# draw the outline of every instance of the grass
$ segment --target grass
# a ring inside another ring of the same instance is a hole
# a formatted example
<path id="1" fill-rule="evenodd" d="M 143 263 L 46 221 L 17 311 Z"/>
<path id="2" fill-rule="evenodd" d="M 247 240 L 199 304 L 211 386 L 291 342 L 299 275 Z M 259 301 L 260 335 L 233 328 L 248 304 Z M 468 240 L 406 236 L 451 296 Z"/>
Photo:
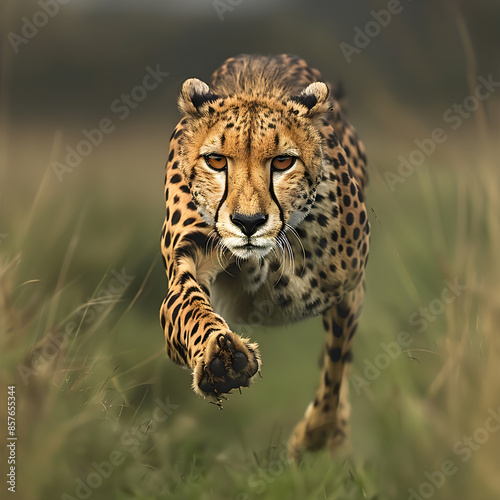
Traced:
<path id="1" fill-rule="evenodd" d="M 1 294 L 1 377 L 5 384 L 16 384 L 19 470 L 18 488 L 22 498 L 82 498 L 90 491 L 93 498 L 202 498 L 285 498 L 310 499 L 407 498 L 411 487 L 422 496 L 434 489 L 436 498 L 494 498 L 500 487 L 497 474 L 499 433 L 478 431 L 497 407 L 500 382 L 498 375 L 499 343 L 495 325 L 498 318 L 498 255 L 491 249 L 499 239 L 495 219 L 499 202 L 491 164 L 485 156 L 472 172 L 459 164 L 449 171 L 436 164 L 420 169 L 391 195 L 380 172 L 373 169 L 370 194 L 373 232 L 366 305 L 355 347 L 351 399 L 353 407 L 352 453 L 332 459 L 326 452 L 307 455 L 299 465 L 289 463 L 284 453 L 286 438 L 311 397 L 317 379 L 316 359 L 322 336 L 319 319 L 273 330 L 263 328 L 253 334 L 264 356 L 264 377 L 242 395 L 232 396 L 221 412 L 189 391 L 190 375 L 165 359 L 156 311 L 164 284 L 156 247 L 125 262 L 124 255 L 104 254 L 101 261 L 86 262 L 85 251 L 95 243 L 92 215 L 73 212 L 57 230 L 50 227 L 57 201 L 42 192 L 29 228 L 11 233 L 2 241 Z M 394 344 L 401 331 L 408 332 L 407 346 L 385 367 L 383 345 Z M 46 226 L 55 245 L 37 260 L 33 249 Z M 437 304 L 447 281 L 466 286 L 449 304 Z M 432 486 L 426 474 L 438 478 L 446 461 L 451 461 L 453 472 L 440 488 Z M 418 312 L 422 306 L 431 309 L 428 321 Z M 154 242 L 156 228 L 151 224 L 146 231 Z M 97 487 L 78 488 L 81 480 Z M 303 334 L 315 330 L 314 342 Z M 366 372 L 370 362 L 379 373 Z M 409 321 L 416 312 L 419 323 Z M 95 475 L 100 463 L 104 474 Z M 105 462 L 113 466 L 109 475 Z"/>
<path id="2" fill-rule="evenodd" d="M 171 123 L 143 131 L 140 142 L 136 129 L 119 129 L 85 162 L 59 184 L 45 164 L 75 138 L 29 130 L 14 134 L 11 155 L 25 168 L 20 175 L 12 167 L 4 177 L 12 188 L 4 196 L 12 209 L 0 215 L 0 374 L 2 399 L 8 385 L 15 384 L 17 397 L 17 491 L 22 500 L 71 498 L 114 499 L 286 499 L 315 500 L 432 498 L 489 500 L 500 497 L 498 445 L 500 436 L 491 417 L 498 409 L 500 344 L 497 328 L 499 317 L 500 236 L 497 218 L 500 209 L 495 128 L 481 121 L 499 106 L 497 97 L 492 98 L 412 174 L 392 192 L 385 181 L 386 170 L 395 171 L 397 157 L 414 149 L 413 138 L 427 136 L 439 122 L 405 115 L 386 92 L 379 94 L 376 106 L 392 110 L 376 128 L 360 120 L 372 164 L 368 200 L 372 226 L 372 249 L 368 266 L 366 303 L 355 343 L 351 381 L 352 449 L 332 458 L 326 451 L 306 455 L 300 464 L 290 464 L 285 454 L 286 439 L 311 398 L 319 375 L 316 362 L 323 335 L 319 318 L 291 326 L 255 329 L 251 337 L 261 345 L 264 377 L 240 395 L 232 396 L 222 411 L 195 396 L 190 389 L 190 374 L 167 361 L 157 314 L 166 286 L 157 243 L 163 215 L 161 166 L 167 155 L 164 145 Z M 22 148 L 23 141 L 46 146 L 43 160 Z M 0 404 L 0 429 L 6 426 L 6 405 Z M 111 162 L 123 168 L 119 173 L 102 168 Z"/>

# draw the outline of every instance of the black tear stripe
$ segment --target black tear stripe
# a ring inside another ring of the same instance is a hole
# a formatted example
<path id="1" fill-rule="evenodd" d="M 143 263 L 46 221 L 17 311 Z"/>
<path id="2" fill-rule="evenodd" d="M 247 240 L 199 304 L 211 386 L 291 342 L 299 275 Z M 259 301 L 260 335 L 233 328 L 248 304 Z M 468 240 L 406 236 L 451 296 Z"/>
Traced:
<path id="1" fill-rule="evenodd" d="M 225 187 L 223 195 L 217 208 L 214 220 L 214 227 L 217 233 L 217 229 L 216 226 L 218 221 L 219 213 L 220 209 L 225 201 L 228 195 L 228 171 L 226 167 L 225 174 Z"/>
<path id="2" fill-rule="evenodd" d="M 273 200 L 276 204 L 279 210 L 280 218 L 282 225 L 280 232 L 285 232 L 284 229 L 285 225 L 283 212 L 279 202 L 276 196 L 274 191 L 273 180 L 273 175 L 271 171 L 270 182 L 270 193 Z"/>

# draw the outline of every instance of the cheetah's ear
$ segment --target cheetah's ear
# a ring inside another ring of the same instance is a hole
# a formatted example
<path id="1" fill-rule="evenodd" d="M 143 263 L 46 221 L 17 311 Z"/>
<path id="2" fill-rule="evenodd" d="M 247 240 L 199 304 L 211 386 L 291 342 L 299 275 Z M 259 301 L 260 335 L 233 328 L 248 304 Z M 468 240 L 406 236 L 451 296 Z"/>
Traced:
<path id="1" fill-rule="evenodd" d="M 329 101 L 329 88 L 324 82 L 314 82 L 305 88 L 299 95 L 291 97 L 291 100 L 305 107 L 304 114 L 311 116 L 320 113 L 326 112 L 330 109 L 331 105 Z"/>
<path id="2" fill-rule="evenodd" d="M 201 109 L 204 104 L 213 102 L 220 98 L 216 94 L 212 93 L 208 85 L 199 79 L 191 78 L 184 82 L 181 89 L 178 101 L 179 108 L 184 114 L 195 115 L 199 116 L 201 113 Z"/>

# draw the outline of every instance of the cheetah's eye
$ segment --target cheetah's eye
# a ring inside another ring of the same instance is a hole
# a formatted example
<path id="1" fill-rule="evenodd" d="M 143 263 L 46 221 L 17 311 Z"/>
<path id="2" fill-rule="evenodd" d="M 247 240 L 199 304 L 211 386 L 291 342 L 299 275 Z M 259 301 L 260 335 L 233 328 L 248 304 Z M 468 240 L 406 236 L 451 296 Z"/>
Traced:
<path id="1" fill-rule="evenodd" d="M 295 157 L 283 155 L 284 156 L 278 156 L 274 158 L 273 159 L 271 163 L 272 167 L 277 170 L 282 171 L 283 171 L 291 167 L 295 164 L 296 159 Z"/>
<path id="2" fill-rule="evenodd" d="M 216 170 L 222 170 L 226 168 L 227 164 L 227 159 L 225 156 L 216 154 L 210 154 L 205 156 L 205 160 L 208 166 Z"/>

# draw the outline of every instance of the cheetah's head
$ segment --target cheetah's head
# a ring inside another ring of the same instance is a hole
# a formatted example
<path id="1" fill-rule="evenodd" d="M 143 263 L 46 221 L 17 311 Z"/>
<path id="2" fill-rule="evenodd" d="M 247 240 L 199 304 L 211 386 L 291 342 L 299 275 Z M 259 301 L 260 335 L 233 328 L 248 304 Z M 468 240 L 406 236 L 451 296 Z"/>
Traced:
<path id="1" fill-rule="evenodd" d="M 223 245 L 239 258 L 263 257 L 279 244 L 279 240 L 287 230 L 299 224 L 308 213 L 313 205 L 322 171 L 323 146 L 319 127 L 331 106 L 327 84 L 320 82 L 312 83 L 297 96 L 269 95 L 256 93 L 227 96 L 216 95 L 204 82 L 191 78 L 183 84 L 179 99 L 179 106 L 184 115 L 183 125 L 185 130 L 181 140 L 180 166 L 199 211 L 207 223 L 213 226 Z"/>

